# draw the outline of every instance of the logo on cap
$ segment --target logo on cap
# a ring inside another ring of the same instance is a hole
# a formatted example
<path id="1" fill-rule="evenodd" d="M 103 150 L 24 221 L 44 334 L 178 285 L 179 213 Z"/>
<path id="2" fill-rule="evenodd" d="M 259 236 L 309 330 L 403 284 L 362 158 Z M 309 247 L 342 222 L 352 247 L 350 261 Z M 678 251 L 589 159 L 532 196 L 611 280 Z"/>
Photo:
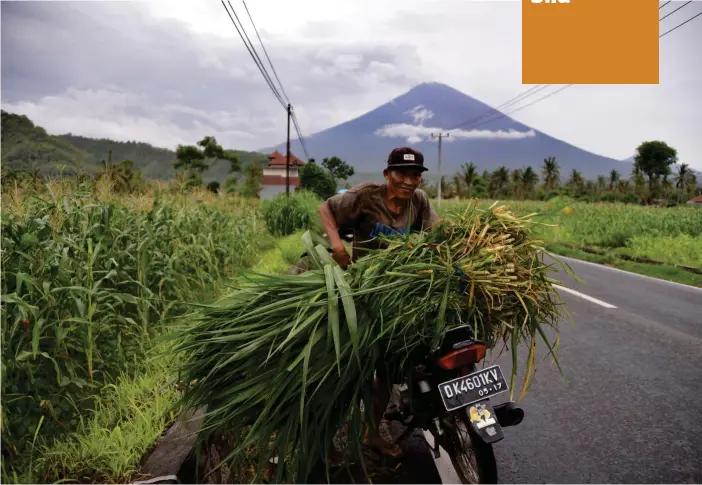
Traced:
<path id="1" fill-rule="evenodd" d="M 404 160 L 409 160 L 414 161 L 415 159 L 415 155 L 413 154 L 404 154 Z"/>

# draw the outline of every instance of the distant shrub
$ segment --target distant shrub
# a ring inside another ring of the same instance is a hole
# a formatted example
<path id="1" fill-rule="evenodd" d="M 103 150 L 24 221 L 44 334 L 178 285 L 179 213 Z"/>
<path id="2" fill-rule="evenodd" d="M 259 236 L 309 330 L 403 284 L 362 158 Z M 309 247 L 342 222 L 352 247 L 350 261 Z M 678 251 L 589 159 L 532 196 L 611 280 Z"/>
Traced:
<path id="1" fill-rule="evenodd" d="M 287 195 L 283 193 L 277 195 L 272 199 L 262 202 L 262 210 L 268 231 L 274 235 L 279 236 L 288 235 L 300 230 L 314 229 L 318 230 L 320 226 L 318 212 L 319 207 L 322 201 L 316 194 L 308 191 L 298 191 Z"/>

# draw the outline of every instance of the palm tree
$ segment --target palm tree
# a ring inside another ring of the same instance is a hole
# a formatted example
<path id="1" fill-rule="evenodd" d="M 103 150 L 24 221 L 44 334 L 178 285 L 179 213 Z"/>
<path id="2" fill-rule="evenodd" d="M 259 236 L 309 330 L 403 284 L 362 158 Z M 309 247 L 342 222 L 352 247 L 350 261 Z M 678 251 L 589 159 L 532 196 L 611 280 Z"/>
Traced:
<path id="1" fill-rule="evenodd" d="M 458 197 L 462 196 L 463 192 L 463 182 L 460 173 L 456 173 L 454 176 L 454 180 L 453 181 L 455 188 L 455 195 L 460 196 Z"/>
<path id="2" fill-rule="evenodd" d="M 522 184 L 524 191 L 525 196 L 532 194 L 535 187 L 539 180 L 538 176 L 531 166 L 529 166 L 522 172 Z"/>
<path id="3" fill-rule="evenodd" d="M 491 178 L 491 184 L 493 188 L 497 194 L 501 194 L 504 187 L 509 181 L 509 171 L 505 166 L 500 166 L 492 173 Z"/>
<path id="4" fill-rule="evenodd" d="M 646 184 L 644 174 L 639 165 L 635 163 L 632 173 L 631 177 L 634 184 L 634 191 L 641 201 L 645 201 L 646 199 L 645 193 L 646 189 Z"/>
<path id="5" fill-rule="evenodd" d="M 571 189 L 575 195 L 580 195 L 584 184 L 583 178 L 581 173 L 575 169 L 573 169 L 569 180 L 567 184 Z"/>
<path id="6" fill-rule="evenodd" d="M 630 188 L 630 181 L 628 180 L 620 180 L 618 183 L 618 189 L 620 193 L 625 194 L 629 192 Z"/>
<path id="7" fill-rule="evenodd" d="M 673 183 L 669 180 L 669 176 L 672 173 L 669 167 L 666 167 L 666 173 L 663 174 L 662 185 L 662 186 L 664 190 L 664 197 L 667 203 L 668 198 L 670 189 L 672 189 L 673 185 Z"/>
<path id="8" fill-rule="evenodd" d="M 620 179 L 620 175 L 618 171 L 616 169 L 612 169 L 610 173 L 609 181 L 610 181 L 609 188 L 610 192 L 615 187 Z"/>
<path id="9" fill-rule="evenodd" d="M 478 176 L 477 170 L 477 166 L 472 162 L 468 164 L 464 163 L 461 167 L 463 180 L 467 188 L 468 192 L 468 197 L 472 199 L 472 189 Z"/>
<path id="10" fill-rule="evenodd" d="M 512 189 L 514 194 L 515 199 L 519 200 L 521 191 L 522 181 L 522 169 L 517 169 L 511 172 Z"/>
<path id="11" fill-rule="evenodd" d="M 440 181 L 442 194 L 446 194 L 447 197 L 451 196 L 450 195 L 451 187 L 450 182 L 446 181 L 444 176 L 441 176 Z"/>
<path id="12" fill-rule="evenodd" d="M 593 195 L 598 192 L 597 191 L 597 187 L 596 183 L 588 179 L 585 183 L 585 193 L 588 195 Z"/>
<path id="13" fill-rule="evenodd" d="M 607 184 L 606 177 L 600 174 L 597 178 L 597 191 L 600 192 L 604 192 Z"/>
<path id="14" fill-rule="evenodd" d="M 675 179 L 675 187 L 681 190 L 678 197 L 678 201 L 680 201 L 680 196 L 689 193 L 696 185 L 696 177 L 694 173 L 690 170 L 688 164 L 682 163 L 678 168 L 678 173 Z"/>
<path id="15" fill-rule="evenodd" d="M 544 160 L 543 168 L 544 184 L 544 188 L 547 193 L 560 185 L 560 167 L 556 161 L 555 157 L 549 157 Z"/>

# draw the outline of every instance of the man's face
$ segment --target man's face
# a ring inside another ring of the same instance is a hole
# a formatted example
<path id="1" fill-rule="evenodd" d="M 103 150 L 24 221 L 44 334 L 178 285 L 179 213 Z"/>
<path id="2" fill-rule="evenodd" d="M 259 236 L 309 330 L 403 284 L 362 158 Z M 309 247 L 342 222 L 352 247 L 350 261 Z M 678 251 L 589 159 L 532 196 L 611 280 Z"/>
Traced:
<path id="1" fill-rule="evenodd" d="M 422 177 L 421 171 L 414 169 L 396 169 L 390 170 L 386 169 L 383 173 L 388 181 L 388 185 L 393 196 L 402 199 L 407 199 L 411 198 L 413 194 L 420 184 Z"/>

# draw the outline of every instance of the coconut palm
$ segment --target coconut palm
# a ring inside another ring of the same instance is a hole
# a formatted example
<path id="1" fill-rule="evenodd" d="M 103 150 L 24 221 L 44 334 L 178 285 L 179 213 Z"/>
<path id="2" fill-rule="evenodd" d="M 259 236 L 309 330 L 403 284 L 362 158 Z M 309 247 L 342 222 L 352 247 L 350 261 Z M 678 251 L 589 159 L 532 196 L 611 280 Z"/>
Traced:
<path id="1" fill-rule="evenodd" d="M 617 189 L 618 189 L 620 193 L 625 194 L 630 191 L 630 181 L 628 180 L 620 180 L 618 183 Z"/>
<path id="2" fill-rule="evenodd" d="M 465 164 L 465 163 L 461 166 L 462 170 L 462 175 L 463 181 L 467 188 L 469 198 L 472 198 L 472 189 L 478 176 L 477 170 L 477 166 L 472 162 Z"/>
<path id="3" fill-rule="evenodd" d="M 605 191 L 607 184 L 607 180 L 605 176 L 601 175 L 600 174 L 597 178 L 597 192 L 600 193 Z"/>
<path id="4" fill-rule="evenodd" d="M 616 169 L 612 169 L 610 173 L 609 180 L 609 191 L 613 190 L 615 186 L 616 186 L 620 179 L 620 174 Z"/>
<path id="5" fill-rule="evenodd" d="M 680 200 L 680 196 L 689 193 L 696 185 L 696 177 L 694 173 L 690 170 L 688 164 L 682 163 L 678 168 L 678 173 L 675 179 L 675 187 L 681 189 L 677 200 Z"/>
<path id="6" fill-rule="evenodd" d="M 512 189 L 515 199 L 519 200 L 521 195 L 522 183 L 522 169 L 517 169 L 511 172 L 511 181 Z"/>
<path id="7" fill-rule="evenodd" d="M 575 195 L 580 195 L 582 192 L 584 184 L 584 180 L 581 173 L 577 169 L 572 169 L 571 176 L 567 184 L 571 189 Z"/>
<path id="8" fill-rule="evenodd" d="M 455 196 L 459 196 L 459 197 L 463 195 L 463 182 L 460 173 L 456 173 L 453 179 L 453 183 L 455 187 Z"/>
<path id="9" fill-rule="evenodd" d="M 646 201 L 646 183 L 644 174 L 638 164 L 635 165 L 632 171 L 631 178 L 633 182 L 634 186 L 634 190 L 636 194 L 642 201 Z"/>
<path id="10" fill-rule="evenodd" d="M 521 177 L 521 181 L 525 196 L 532 194 L 535 187 L 539 180 L 538 176 L 531 166 L 528 166 L 523 172 Z"/>
<path id="11" fill-rule="evenodd" d="M 500 166 L 492 173 L 491 178 L 491 185 L 496 194 L 501 194 L 503 189 L 509 182 L 509 171 L 505 166 Z"/>
<path id="12" fill-rule="evenodd" d="M 560 185 L 560 167 L 556 161 L 555 157 L 549 157 L 544 160 L 543 168 L 544 184 L 544 189 L 548 192 L 552 190 Z"/>

